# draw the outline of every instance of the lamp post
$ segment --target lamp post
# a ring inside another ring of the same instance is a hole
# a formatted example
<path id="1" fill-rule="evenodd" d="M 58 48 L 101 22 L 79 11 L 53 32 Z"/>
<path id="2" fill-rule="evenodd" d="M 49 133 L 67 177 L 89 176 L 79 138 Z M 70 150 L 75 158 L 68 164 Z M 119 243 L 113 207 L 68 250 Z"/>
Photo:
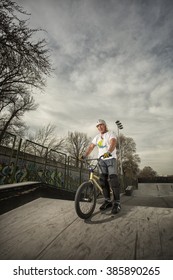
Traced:
<path id="1" fill-rule="evenodd" d="M 124 186 L 123 174 L 122 161 L 122 152 L 120 138 L 120 133 L 119 131 L 124 128 L 123 127 L 122 123 L 118 120 L 115 122 L 117 126 L 118 136 L 119 153 L 120 170 L 120 174 L 122 178 L 123 188 Z"/>

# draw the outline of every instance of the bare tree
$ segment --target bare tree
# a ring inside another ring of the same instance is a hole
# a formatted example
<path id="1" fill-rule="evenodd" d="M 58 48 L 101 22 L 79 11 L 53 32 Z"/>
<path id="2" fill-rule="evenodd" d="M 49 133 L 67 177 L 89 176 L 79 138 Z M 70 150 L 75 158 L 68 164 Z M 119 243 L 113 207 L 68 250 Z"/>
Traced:
<path id="1" fill-rule="evenodd" d="M 45 156 L 45 149 L 39 147 L 45 147 L 49 154 L 50 155 L 51 150 L 55 152 L 63 152 L 65 139 L 59 138 L 56 135 L 56 126 L 54 125 L 48 124 L 48 125 L 38 129 L 33 135 L 29 134 L 28 137 L 29 142 L 30 140 L 30 145 L 28 146 L 30 153 L 34 148 L 34 153 L 40 156 Z M 55 159 L 55 158 L 56 157 L 52 158 Z M 52 152 L 51 155 L 52 157 Z"/>
<path id="2" fill-rule="evenodd" d="M 25 111 L 33 110 L 37 108 L 34 106 L 34 100 L 30 93 L 33 88 L 44 89 L 46 78 L 50 73 L 52 69 L 50 63 L 45 39 L 37 40 L 35 36 L 39 30 L 37 29 L 31 29 L 26 25 L 28 24 L 27 20 L 21 20 L 18 15 L 27 15 L 27 13 L 18 5 L 14 2 L 9 0 L 1 0 L 0 5 L 0 109 L 1 131 L 1 139 L 4 134 L 12 125 L 12 122 L 16 117 L 19 121 Z M 14 115 L 16 111 L 17 115 Z"/>
<path id="3" fill-rule="evenodd" d="M 121 151 L 122 163 L 123 171 L 124 175 L 130 178 L 134 179 L 136 178 L 139 171 L 139 164 L 141 160 L 138 154 L 136 154 L 136 144 L 132 137 L 125 137 L 122 133 L 118 142 L 119 143 L 121 143 Z M 118 153 L 120 153 L 120 150 L 118 146 Z"/>
<path id="4" fill-rule="evenodd" d="M 128 154 L 126 157 L 126 158 L 123 163 L 123 167 L 124 173 L 126 177 L 134 179 L 136 178 L 139 171 L 139 164 L 141 160 L 140 159 L 139 155 L 137 154 Z"/>
<path id="5" fill-rule="evenodd" d="M 24 94 L 20 93 L 22 94 L 17 94 L 13 100 L 14 101 L 10 103 L 7 110 L 2 114 L 1 115 L 1 122 L 0 127 L 1 131 L 0 136 L 0 143 L 8 127 L 8 132 L 13 133 L 17 132 L 18 131 L 17 129 L 21 130 L 26 127 L 25 126 L 21 119 L 25 112 L 29 111 L 34 110 L 38 107 L 37 106 L 34 102 L 34 99 L 28 94 L 29 95 Z"/>
<path id="6" fill-rule="evenodd" d="M 139 177 L 152 178 L 157 176 L 158 175 L 156 171 L 154 170 L 149 166 L 145 166 L 141 171 L 140 169 L 139 176 Z"/>
<path id="7" fill-rule="evenodd" d="M 74 158 L 75 162 L 75 164 L 78 168 L 79 162 L 79 156 L 84 153 L 84 152 L 88 146 L 90 142 L 90 140 L 87 136 L 87 134 L 75 131 L 76 132 L 69 132 L 68 135 L 66 145 L 66 150 L 71 157 Z"/>

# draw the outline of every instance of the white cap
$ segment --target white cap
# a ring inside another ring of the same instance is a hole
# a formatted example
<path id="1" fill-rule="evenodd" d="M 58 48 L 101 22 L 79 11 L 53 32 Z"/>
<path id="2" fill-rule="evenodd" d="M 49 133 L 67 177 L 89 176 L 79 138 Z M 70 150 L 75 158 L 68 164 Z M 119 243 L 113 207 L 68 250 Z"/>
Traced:
<path id="1" fill-rule="evenodd" d="M 100 119 L 97 121 L 96 127 L 101 124 L 104 124 L 106 127 L 106 122 L 104 120 Z"/>

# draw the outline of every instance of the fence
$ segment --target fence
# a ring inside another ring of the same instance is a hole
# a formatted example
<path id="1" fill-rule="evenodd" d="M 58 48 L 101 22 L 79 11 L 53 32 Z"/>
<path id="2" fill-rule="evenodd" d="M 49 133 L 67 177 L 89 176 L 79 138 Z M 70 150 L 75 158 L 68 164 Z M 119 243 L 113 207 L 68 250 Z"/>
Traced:
<path id="1" fill-rule="evenodd" d="M 72 191 L 76 190 L 80 183 L 88 178 L 88 170 L 81 167 L 83 166 L 77 167 L 74 164 L 74 159 L 64 153 L 52 150 L 48 150 L 48 148 L 36 143 L 29 140 L 20 139 L 17 143 L 16 139 L 16 135 L 8 134 L 1 143 L 0 148 L 0 185 L 5 184 L 15 183 L 29 181 L 37 181 L 45 183 L 56 186 L 60 188 L 67 189 Z"/>

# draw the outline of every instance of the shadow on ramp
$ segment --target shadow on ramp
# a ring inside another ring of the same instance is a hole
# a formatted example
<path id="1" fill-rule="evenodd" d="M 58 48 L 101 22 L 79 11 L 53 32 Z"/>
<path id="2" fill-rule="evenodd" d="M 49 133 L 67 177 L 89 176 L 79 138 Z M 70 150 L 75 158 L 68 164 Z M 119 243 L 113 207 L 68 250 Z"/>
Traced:
<path id="1" fill-rule="evenodd" d="M 107 223 L 113 220 L 118 218 L 119 217 L 115 215 L 111 215 L 110 210 L 107 211 L 106 211 L 103 213 L 99 212 L 101 211 L 94 212 L 94 214 L 89 218 L 83 221 L 87 224 L 91 224 L 95 225 L 98 224 Z M 95 219 L 98 218 L 97 220 Z M 119 213 L 118 215 L 120 215 Z"/>

